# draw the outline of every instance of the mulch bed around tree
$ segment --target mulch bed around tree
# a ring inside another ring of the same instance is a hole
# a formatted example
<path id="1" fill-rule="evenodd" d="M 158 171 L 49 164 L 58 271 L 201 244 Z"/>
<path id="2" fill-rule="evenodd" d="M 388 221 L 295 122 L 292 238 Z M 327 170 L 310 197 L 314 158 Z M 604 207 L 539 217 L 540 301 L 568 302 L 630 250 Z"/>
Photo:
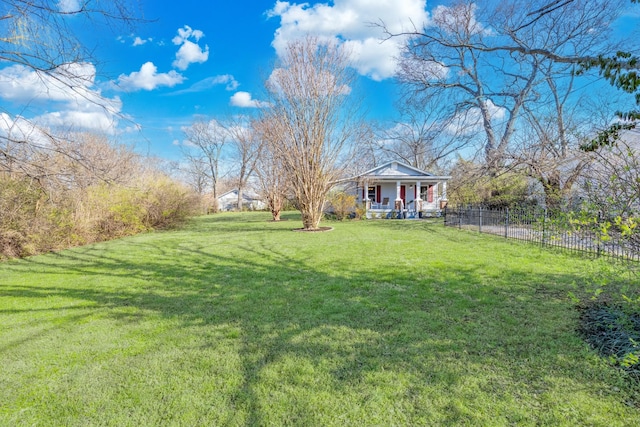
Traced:
<path id="1" fill-rule="evenodd" d="M 322 232 L 332 231 L 333 229 L 333 227 L 320 227 L 316 229 L 305 229 L 303 228 L 293 229 L 293 231 L 300 232 L 307 232 L 311 233 Z"/>

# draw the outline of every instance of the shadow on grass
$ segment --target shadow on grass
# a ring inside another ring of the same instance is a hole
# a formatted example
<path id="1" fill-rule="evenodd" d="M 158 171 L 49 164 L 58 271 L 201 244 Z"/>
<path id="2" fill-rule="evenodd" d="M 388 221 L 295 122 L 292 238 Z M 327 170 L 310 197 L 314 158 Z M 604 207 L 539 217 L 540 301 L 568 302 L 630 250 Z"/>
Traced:
<path id="1" fill-rule="evenodd" d="M 395 267 L 392 259 L 378 271 L 360 269 L 357 259 L 343 260 L 352 253 L 334 254 L 336 270 L 318 269 L 313 259 L 301 257 L 262 234 L 255 240 L 227 241 L 211 246 L 196 242 L 166 246 L 132 240 L 126 243 L 125 252 L 88 247 L 4 265 L 5 271 L 28 273 L 32 283 L 0 285 L 0 297 L 35 299 L 58 297 L 89 302 L 89 308 L 124 323 L 139 321 L 141 317 L 158 316 L 175 320 L 187 331 L 194 324 L 239 330 L 240 352 L 244 381 L 230 400 L 248 411 L 247 425 L 261 425 L 273 422 L 264 413 L 270 399 L 282 399 L 295 424 L 317 424 L 313 409 L 289 391 L 318 388 L 322 391 L 362 391 L 366 382 L 381 388 L 389 378 L 384 373 L 410 376 L 415 384 L 435 384 L 447 395 L 452 390 L 462 388 L 487 367 L 496 370 L 496 375 L 515 375 L 512 387 L 528 399 L 552 386 L 544 379 L 549 376 L 576 375 L 570 380 L 588 384 L 595 372 L 565 361 L 563 353 L 568 346 L 579 353 L 580 345 L 567 318 L 567 285 L 579 279 L 573 275 L 548 275 L 521 271 L 511 266 L 495 275 L 480 264 L 468 263 L 435 267 L 426 261 L 413 267 Z M 296 376 L 295 360 L 324 367 L 330 374 L 323 386 Z M 231 233 L 237 229 L 237 217 L 216 216 L 200 220 L 200 226 Z M 408 225 L 416 232 L 438 233 L 433 224 L 402 224 L 398 221 L 381 221 L 373 226 L 395 232 Z M 473 420 L 473 415 L 444 406 L 439 408 L 443 421 L 452 423 Z M 261 216 L 241 231 L 288 231 L 292 221 L 285 227 L 263 227 Z M 265 376 L 279 371 L 279 382 L 268 382 L 266 387 L 280 392 L 280 398 L 265 393 Z M 504 396 L 498 386 L 485 379 L 481 387 L 495 388 L 494 396 Z M 52 274 L 61 277 L 55 287 L 43 281 Z M 410 388 L 387 393 L 420 394 Z M 108 284 L 92 280 L 108 277 Z M 45 328 L 32 338 L 48 333 Z M 540 377 L 539 368 L 548 370 Z"/>

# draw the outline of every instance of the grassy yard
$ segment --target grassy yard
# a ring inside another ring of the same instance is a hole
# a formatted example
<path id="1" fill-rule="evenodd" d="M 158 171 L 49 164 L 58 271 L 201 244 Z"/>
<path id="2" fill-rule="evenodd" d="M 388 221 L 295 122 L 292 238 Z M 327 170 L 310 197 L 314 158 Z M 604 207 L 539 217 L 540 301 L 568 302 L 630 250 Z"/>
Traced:
<path id="1" fill-rule="evenodd" d="M 377 221 L 322 223 L 335 227 L 331 232 L 307 234 L 290 231 L 302 225 L 297 217 L 280 223 L 268 222 L 268 213 L 242 213 L 197 218 L 181 231 L 154 233 L 0 264 L 0 425 L 108 425 L 261 426 L 428 425 L 609 426 L 640 425 L 637 397 L 621 373 L 595 354 L 576 333 L 579 314 L 569 296 L 589 288 L 603 263 L 489 236 L 446 229 L 441 224 L 413 221 Z"/>

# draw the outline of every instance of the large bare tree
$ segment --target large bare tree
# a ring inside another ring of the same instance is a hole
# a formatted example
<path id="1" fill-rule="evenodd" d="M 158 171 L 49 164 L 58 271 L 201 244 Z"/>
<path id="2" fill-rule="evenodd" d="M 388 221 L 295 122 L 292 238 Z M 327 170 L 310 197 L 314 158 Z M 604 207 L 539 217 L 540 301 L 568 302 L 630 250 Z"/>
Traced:
<path id="1" fill-rule="evenodd" d="M 542 189 L 546 206 L 551 209 L 556 210 L 571 199 L 574 187 L 592 156 L 580 148 L 591 133 L 593 126 L 593 118 L 584 107 L 585 97 L 574 94 L 574 74 L 570 72 L 574 67 L 570 66 L 566 78 L 556 80 L 553 73 L 547 74 L 543 84 L 544 90 L 540 90 L 541 101 L 535 105 L 523 105 L 523 128 L 514 138 L 514 142 L 509 148 L 511 166 L 522 170 L 530 177 L 536 180 Z"/>
<path id="2" fill-rule="evenodd" d="M 427 27 L 410 32 L 406 48 L 400 62 L 399 76 L 409 90 L 422 96 L 432 91 L 446 90 L 450 101 L 461 111 L 465 110 L 469 120 L 475 121 L 484 134 L 484 152 L 487 165 L 494 174 L 504 165 L 505 154 L 512 141 L 525 107 L 534 110 L 533 106 L 540 98 L 540 91 L 549 90 L 544 85 L 550 74 L 552 79 L 566 77 L 566 65 L 609 49 L 607 45 L 611 29 L 610 24 L 620 12 L 620 2 L 613 0 L 575 0 L 563 2 L 562 7 L 545 9 L 549 0 L 536 1 L 488 2 L 480 4 L 469 0 L 462 0 L 436 7 L 432 13 L 432 19 Z M 556 75 L 554 64 L 559 64 Z M 542 10 L 534 16 L 531 12 Z"/>
<path id="3" fill-rule="evenodd" d="M 314 230 L 319 228 L 326 196 L 333 184 L 342 174 L 340 163 L 357 131 L 353 105 L 349 96 L 355 77 L 354 71 L 348 67 L 349 60 L 348 53 L 333 43 L 309 36 L 289 43 L 283 55 L 266 84 L 269 96 L 269 107 L 263 109 L 264 119 L 281 131 L 279 144 L 275 147 L 290 180 L 305 230 Z"/>

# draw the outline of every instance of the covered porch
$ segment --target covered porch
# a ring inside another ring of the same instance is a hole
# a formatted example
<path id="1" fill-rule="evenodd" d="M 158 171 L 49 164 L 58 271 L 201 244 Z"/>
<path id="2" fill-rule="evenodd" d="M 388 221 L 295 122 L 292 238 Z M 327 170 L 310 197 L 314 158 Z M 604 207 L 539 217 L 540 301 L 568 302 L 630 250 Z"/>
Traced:
<path id="1" fill-rule="evenodd" d="M 360 203 L 365 206 L 367 219 L 387 219 L 391 218 L 412 219 L 439 216 L 447 202 L 447 182 L 450 176 L 437 176 L 398 162 L 391 162 L 360 175 L 358 181 L 358 198 Z"/>

